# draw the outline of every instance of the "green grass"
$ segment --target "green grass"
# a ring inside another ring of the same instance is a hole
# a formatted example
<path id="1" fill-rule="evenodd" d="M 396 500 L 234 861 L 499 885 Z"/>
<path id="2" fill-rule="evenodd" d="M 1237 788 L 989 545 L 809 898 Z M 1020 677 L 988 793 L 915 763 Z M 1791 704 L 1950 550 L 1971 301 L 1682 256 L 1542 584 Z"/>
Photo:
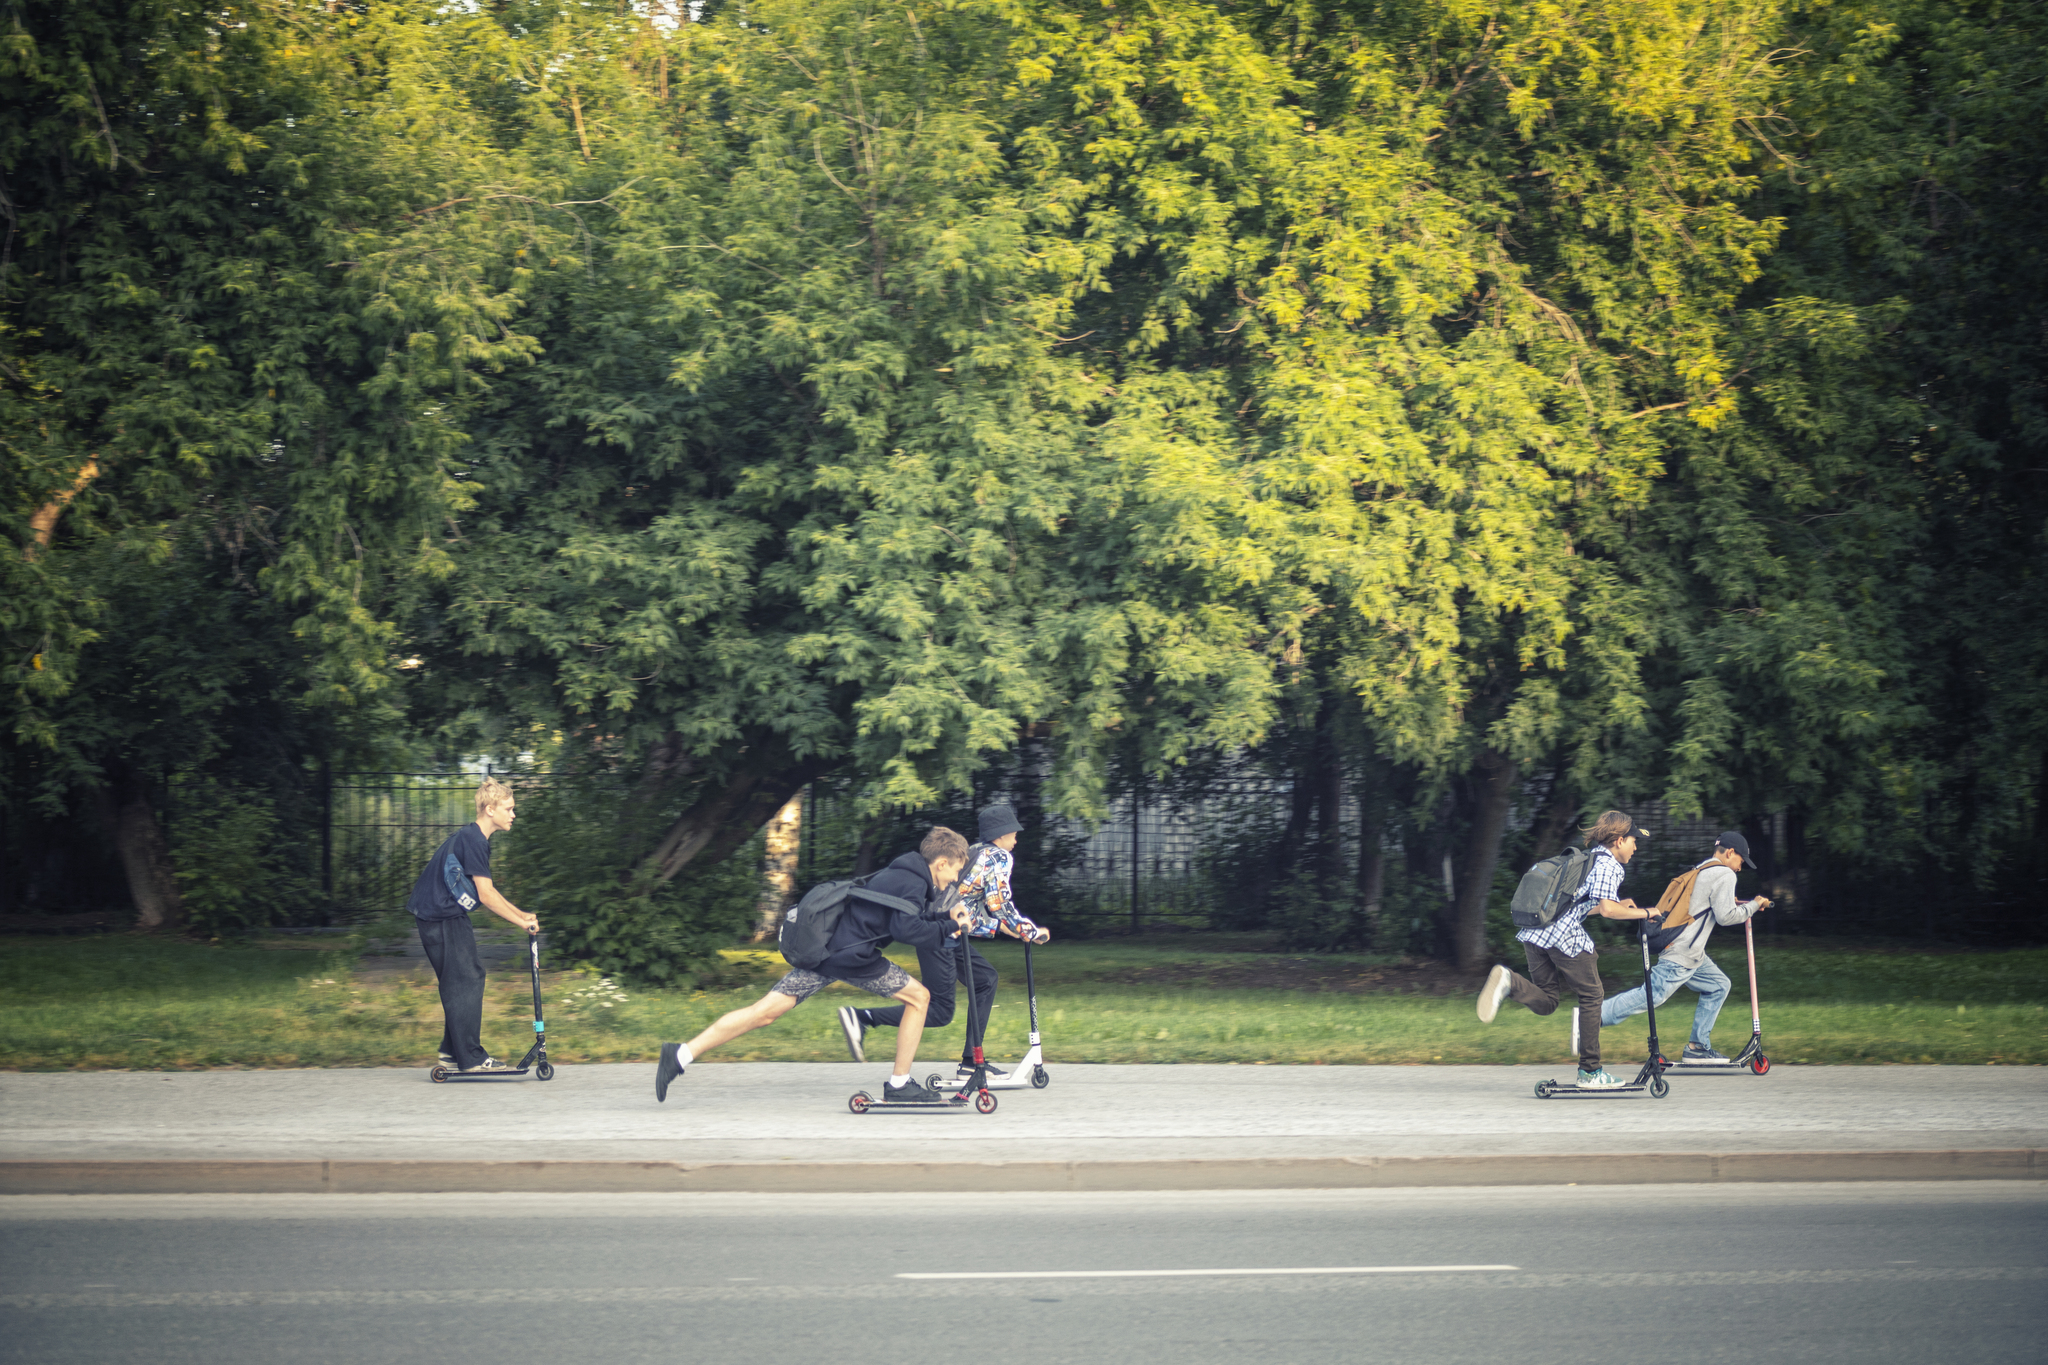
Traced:
<path id="1" fill-rule="evenodd" d="M 1568 1027 L 1562 1015 L 1541 1019 L 1508 1005 L 1493 1025 L 1480 1025 L 1472 1008 L 1473 981 L 1423 963 L 1360 955 L 1307 958 L 1270 952 L 1251 935 L 1060 942 L 1035 953 L 1047 1057 L 1065 1062 L 1379 1063 L 1551 1063 L 1566 1060 Z M 15 1070 L 400 1065 L 430 1062 L 442 1023 L 432 979 L 358 964 L 354 951 L 298 940 L 227 946 L 120 935 L 80 939 L 0 938 L 0 1065 Z M 1777 1063 L 2048 1064 L 2048 949 L 1939 954 L 1805 942 L 1760 945 L 1767 1050 Z M 560 1062 L 645 1060 L 659 1040 L 688 1037 L 721 1012 L 756 998 L 782 971 L 773 951 L 733 949 L 718 991 L 598 990 L 596 977 L 570 971 L 545 975 L 551 1056 Z M 866 996 L 838 986 L 780 1021 L 713 1054 L 716 1060 L 836 1060 L 844 1056 L 831 1005 Z M 989 950 L 1005 979 L 989 1033 L 992 1057 L 1021 1052 L 1026 1027 L 1021 948 L 1006 943 Z M 515 1057 L 525 1044 L 529 1007 L 523 975 L 494 974 L 486 1009 L 485 1044 Z M 1739 941 L 1715 954 L 1737 983 L 1715 1034 L 1729 1053 L 1748 1036 L 1747 983 Z M 1641 1053 L 1646 1022 L 1639 1016 L 1607 1033 L 1606 1055 L 1625 1060 Z M 1691 1013 L 1691 993 L 1680 990 L 1663 1021 L 1667 1052 L 1682 1041 Z M 929 1039 L 923 1054 L 933 1060 L 958 1050 L 960 1023 Z M 1601 962 L 1612 989 L 1626 984 L 1633 959 L 1609 952 Z"/>

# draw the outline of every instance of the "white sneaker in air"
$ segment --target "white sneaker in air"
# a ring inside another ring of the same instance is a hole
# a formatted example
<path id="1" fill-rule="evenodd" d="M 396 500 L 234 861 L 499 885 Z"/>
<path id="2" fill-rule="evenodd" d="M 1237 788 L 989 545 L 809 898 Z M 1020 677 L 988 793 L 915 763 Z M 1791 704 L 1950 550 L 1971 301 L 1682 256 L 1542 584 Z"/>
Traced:
<path id="1" fill-rule="evenodd" d="M 1511 986 L 1511 973 L 1505 966 L 1496 965 L 1491 970 L 1477 1000 L 1477 1016 L 1481 1022 L 1490 1022 L 1495 1018 L 1501 1003 L 1509 993 Z"/>

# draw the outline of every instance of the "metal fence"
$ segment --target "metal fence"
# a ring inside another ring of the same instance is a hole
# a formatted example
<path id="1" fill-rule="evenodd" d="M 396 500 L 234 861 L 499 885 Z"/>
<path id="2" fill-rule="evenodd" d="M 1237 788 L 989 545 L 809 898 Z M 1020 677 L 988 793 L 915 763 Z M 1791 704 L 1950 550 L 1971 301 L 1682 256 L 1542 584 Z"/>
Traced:
<path id="1" fill-rule="evenodd" d="M 343 917 L 360 918 L 402 908 L 431 852 L 456 829 L 476 819 L 474 793 L 485 777 L 492 777 L 520 792 L 547 784 L 546 776 L 494 772 L 488 764 L 481 772 L 430 773 L 356 772 L 332 774 L 325 787 L 326 815 L 321 853 L 322 888 Z M 518 841 L 510 832 L 493 841 L 493 868 L 502 877 L 517 868 Z"/>
<path id="2" fill-rule="evenodd" d="M 882 834 L 881 862 L 915 841 L 915 832 L 938 820 L 972 831 L 972 806 L 1008 799 L 1029 812 L 1036 825 L 1025 869 L 1038 887 L 1037 909 L 1055 909 L 1059 919 L 1102 925 L 1207 927 L 1239 917 L 1230 878 L 1219 874 L 1220 862 L 1246 841 L 1273 836 L 1287 821 L 1294 790 L 1289 777 L 1247 764 L 1221 767 L 1196 790 L 1125 795 L 1097 825 L 1044 813 L 1038 802 L 1044 774 L 1026 768 L 973 792 L 971 807 L 907 814 Z M 548 785 L 546 775 L 494 772 L 489 768 L 455 773 L 337 773 L 328 784 L 321 876 L 330 900 L 345 917 L 363 917 L 402 907 L 430 852 L 455 829 L 475 818 L 473 792 L 486 775 L 523 792 Z M 798 874 L 805 884 L 851 872 L 858 840 L 878 828 L 855 818 L 850 795 L 819 786 L 805 793 Z M 1660 891 L 1665 879 L 1704 855 L 1722 824 L 1707 820 L 1675 821 L 1662 803 L 1644 802 L 1630 806 L 1638 821 L 1656 831 L 1631 871 L 1631 895 Z M 1355 864 L 1362 832 L 1354 794 L 1346 794 L 1337 824 L 1341 857 Z M 520 855 L 516 833 L 494 839 L 493 862 L 502 877 L 515 875 Z M 1548 797 L 1538 782 L 1522 791 L 1512 822 L 1525 826 Z"/>

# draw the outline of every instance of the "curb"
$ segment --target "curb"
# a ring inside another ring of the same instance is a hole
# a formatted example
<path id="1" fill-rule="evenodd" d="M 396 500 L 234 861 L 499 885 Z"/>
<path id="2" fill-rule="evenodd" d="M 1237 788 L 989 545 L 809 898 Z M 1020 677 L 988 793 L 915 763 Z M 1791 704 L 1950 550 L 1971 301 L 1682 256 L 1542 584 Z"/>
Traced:
<path id="1" fill-rule="evenodd" d="M 657 1192 L 874 1193 L 1228 1190 L 1454 1186 L 1675 1184 L 2048 1179 L 2048 1148 L 1977 1150 L 1684 1153 L 1309 1158 L 1264 1160 L 716 1163 L 606 1160 L 466 1161 L 426 1160 L 0 1160 L 0 1194 L 653 1193 Z"/>

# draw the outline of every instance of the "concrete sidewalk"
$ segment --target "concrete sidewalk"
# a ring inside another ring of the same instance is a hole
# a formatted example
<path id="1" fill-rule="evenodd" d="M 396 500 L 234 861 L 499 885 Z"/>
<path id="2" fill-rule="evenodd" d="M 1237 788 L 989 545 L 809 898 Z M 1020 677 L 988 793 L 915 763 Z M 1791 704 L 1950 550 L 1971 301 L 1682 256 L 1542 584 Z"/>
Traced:
<path id="1" fill-rule="evenodd" d="M 2048 1175 L 2048 1069 L 1971 1067 L 1776 1068 L 1767 1076 L 1676 1077 L 1665 1100 L 1644 1095 L 1535 1099 L 1531 1087 L 1557 1067 L 1053 1066 L 1049 1089 L 1000 1092 L 997 1113 L 848 1113 L 852 1091 L 877 1088 L 887 1067 L 840 1064 L 712 1064 L 693 1067 L 657 1105 L 651 1065 L 562 1065 L 554 1080 L 432 1085 L 423 1070 L 0 1074 L 0 1193 L 268 1191 L 1114 1189 L 1852 1179 L 2041 1178 Z"/>

